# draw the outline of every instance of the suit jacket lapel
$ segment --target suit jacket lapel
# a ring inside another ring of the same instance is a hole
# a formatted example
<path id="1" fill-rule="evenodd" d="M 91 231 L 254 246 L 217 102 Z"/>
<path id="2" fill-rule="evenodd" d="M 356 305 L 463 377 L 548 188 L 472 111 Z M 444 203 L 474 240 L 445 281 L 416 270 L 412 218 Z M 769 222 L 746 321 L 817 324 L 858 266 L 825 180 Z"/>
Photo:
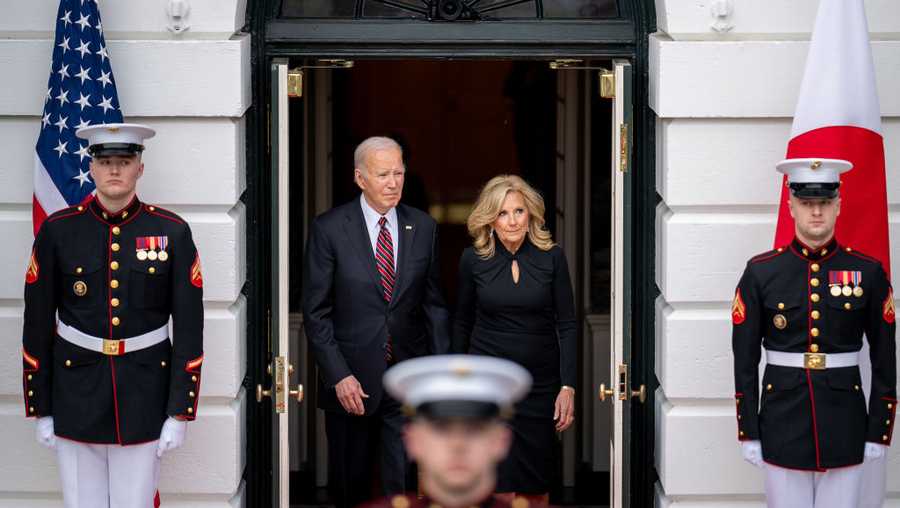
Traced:
<path id="1" fill-rule="evenodd" d="M 368 274 L 379 297 L 383 299 L 383 293 L 380 280 L 380 274 L 378 273 L 370 238 L 365 223 L 362 210 L 357 200 L 355 204 L 351 204 L 346 215 L 347 219 L 344 225 L 345 232 L 353 249 L 357 254 L 363 269 Z"/>
<path id="2" fill-rule="evenodd" d="M 410 250 L 416 230 L 413 223 L 408 222 L 408 215 L 405 211 L 405 205 L 397 205 L 397 228 L 399 239 L 398 245 L 397 272 L 395 279 L 395 286 L 391 303 L 391 308 L 395 305 L 402 293 L 404 283 L 406 279 L 407 266 L 410 255 Z"/>

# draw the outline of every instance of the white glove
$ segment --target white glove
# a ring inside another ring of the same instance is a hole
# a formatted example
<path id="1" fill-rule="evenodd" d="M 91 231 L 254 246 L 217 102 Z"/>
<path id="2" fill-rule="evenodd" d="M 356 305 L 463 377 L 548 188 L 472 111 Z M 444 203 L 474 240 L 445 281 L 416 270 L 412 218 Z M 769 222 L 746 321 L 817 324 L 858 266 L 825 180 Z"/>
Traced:
<path id="1" fill-rule="evenodd" d="M 52 416 L 38 418 L 36 425 L 36 440 L 42 445 L 52 450 L 56 448 L 56 438 L 54 430 L 54 420 Z"/>
<path id="2" fill-rule="evenodd" d="M 158 444 L 157 455 L 160 459 L 165 452 L 177 449 L 183 445 L 185 437 L 187 422 L 177 420 L 169 416 L 164 423 L 161 432 Z"/>
<path id="3" fill-rule="evenodd" d="M 874 459 L 878 459 L 884 457 L 886 452 L 887 447 L 883 445 L 876 443 L 870 442 L 866 442 L 864 456 L 866 461 Z"/>
<path id="4" fill-rule="evenodd" d="M 741 443 L 743 459 L 757 467 L 763 467 L 763 461 L 761 449 L 761 442 L 758 440 L 754 440 L 750 441 L 745 441 Z"/>

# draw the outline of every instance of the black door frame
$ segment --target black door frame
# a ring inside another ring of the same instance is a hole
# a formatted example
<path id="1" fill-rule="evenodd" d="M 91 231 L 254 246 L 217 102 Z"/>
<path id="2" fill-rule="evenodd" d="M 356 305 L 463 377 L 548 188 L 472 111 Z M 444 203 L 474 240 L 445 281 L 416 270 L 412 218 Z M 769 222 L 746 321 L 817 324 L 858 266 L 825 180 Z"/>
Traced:
<path id="1" fill-rule="evenodd" d="M 633 207 L 632 223 L 635 231 L 631 248 L 633 272 L 632 372 L 634 385 L 647 384 L 648 392 L 647 404 L 631 404 L 632 433 L 645 439 L 631 439 L 631 507 L 652 507 L 657 476 L 654 466 L 654 392 L 659 384 L 654 371 L 655 352 L 654 341 L 655 301 L 659 293 L 655 283 L 655 210 L 659 200 L 655 185 L 655 115 L 649 107 L 648 36 L 656 30 L 653 3 L 642 0 L 621 0 L 623 19 L 591 22 L 539 21 L 511 21 L 468 23 L 380 20 L 335 21 L 311 20 L 277 20 L 280 0 L 248 0 L 246 32 L 251 33 L 252 105 L 246 117 L 247 189 L 241 198 L 247 209 L 247 281 L 242 291 L 248 300 L 247 349 L 248 370 L 243 384 L 249 395 L 257 384 L 267 384 L 269 288 L 271 269 L 267 252 L 271 233 L 269 226 L 270 161 L 268 109 L 270 105 L 269 64 L 274 57 L 316 57 L 476 59 L 627 58 L 634 64 Z M 271 407 L 247 399 L 247 464 L 244 473 L 248 508 L 271 508 Z"/>

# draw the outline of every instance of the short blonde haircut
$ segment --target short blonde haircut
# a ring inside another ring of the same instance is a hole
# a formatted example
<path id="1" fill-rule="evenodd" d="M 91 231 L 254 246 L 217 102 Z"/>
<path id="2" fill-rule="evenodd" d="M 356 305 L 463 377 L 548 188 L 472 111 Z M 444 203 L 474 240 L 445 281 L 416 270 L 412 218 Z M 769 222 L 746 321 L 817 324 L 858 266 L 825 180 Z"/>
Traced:
<path id="1" fill-rule="evenodd" d="M 493 224 L 499 216 L 504 201 L 507 195 L 512 192 L 517 192 L 521 194 L 529 215 L 529 223 L 527 235 L 527 239 L 538 248 L 545 251 L 550 250 L 554 245 L 551 234 L 545 227 L 545 205 L 543 199 L 539 193 L 519 176 L 515 175 L 499 175 L 487 182 L 482 191 L 467 220 L 468 231 L 473 240 L 474 251 L 483 259 L 490 259 L 496 252 L 495 239 L 493 234 Z"/>

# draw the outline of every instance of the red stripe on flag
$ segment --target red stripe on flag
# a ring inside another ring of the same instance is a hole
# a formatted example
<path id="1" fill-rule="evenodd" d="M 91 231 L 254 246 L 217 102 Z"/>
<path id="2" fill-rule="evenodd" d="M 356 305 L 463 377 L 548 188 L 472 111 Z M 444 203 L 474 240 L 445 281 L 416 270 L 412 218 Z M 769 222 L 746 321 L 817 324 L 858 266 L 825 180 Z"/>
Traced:
<path id="1" fill-rule="evenodd" d="M 36 237 L 41 225 L 46 218 L 47 214 L 44 210 L 37 198 L 37 197 L 33 195 L 33 232 Z"/>
<path id="2" fill-rule="evenodd" d="M 850 126 L 835 126 L 811 130 L 792 139 L 788 145 L 787 158 L 830 158 L 848 160 L 854 165 L 853 170 L 843 174 L 840 190 L 841 210 L 836 226 L 836 238 L 843 244 L 881 261 L 886 271 L 890 277 L 890 261 L 884 147 L 883 136 L 871 130 Z M 790 242 L 795 235 L 794 224 L 788 205 L 789 189 L 783 184 L 774 246 L 781 246 Z"/>

